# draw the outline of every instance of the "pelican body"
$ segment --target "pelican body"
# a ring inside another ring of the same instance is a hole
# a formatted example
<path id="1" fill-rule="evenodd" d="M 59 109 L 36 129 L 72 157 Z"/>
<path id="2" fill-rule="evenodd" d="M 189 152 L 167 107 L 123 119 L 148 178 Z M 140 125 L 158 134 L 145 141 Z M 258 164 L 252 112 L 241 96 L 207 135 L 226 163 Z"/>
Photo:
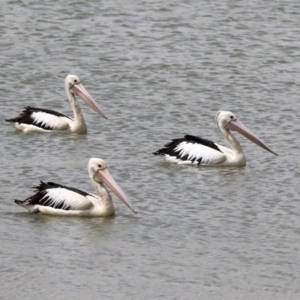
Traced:
<path id="1" fill-rule="evenodd" d="M 240 121 L 237 118 L 231 111 L 219 111 L 215 117 L 218 127 L 223 135 L 230 145 L 231 149 L 220 145 L 214 142 L 198 137 L 190 135 L 186 135 L 182 138 L 174 139 L 163 148 L 153 153 L 156 155 L 162 155 L 169 162 L 180 164 L 193 164 L 207 166 L 244 167 L 246 164 L 246 159 L 241 146 L 237 139 L 232 135 L 231 131 L 237 131 L 256 144 L 266 150 L 276 155 L 278 155 L 269 148 Z"/>
<path id="2" fill-rule="evenodd" d="M 8 119 L 5 121 L 12 123 L 17 131 L 22 131 L 26 133 L 33 132 L 61 132 L 83 134 L 87 132 L 87 127 L 79 105 L 75 97 L 76 94 L 81 98 L 93 109 L 99 114 L 106 118 L 95 101 L 82 84 L 78 76 L 74 75 L 68 75 L 65 80 L 65 89 L 71 106 L 73 111 L 74 117 L 72 118 L 58 112 L 51 110 L 27 106 L 19 116 L 15 118 Z"/>
<path id="3" fill-rule="evenodd" d="M 129 207 L 132 211 L 136 213 L 129 199 L 121 189 L 110 174 L 104 161 L 99 158 L 90 158 L 88 165 L 89 176 L 92 181 L 97 194 L 97 195 L 85 192 L 75 188 L 69 187 L 51 182 L 46 183 L 41 182 L 39 186 L 35 187 L 36 193 L 32 196 L 22 201 L 15 199 L 15 203 L 27 209 L 31 214 L 40 213 L 49 215 L 68 216 L 78 216 L 101 217 L 111 216 L 115 214 L 115 209 L 110 195 L 105 185 L 109 187 L 123 203 Z"/>

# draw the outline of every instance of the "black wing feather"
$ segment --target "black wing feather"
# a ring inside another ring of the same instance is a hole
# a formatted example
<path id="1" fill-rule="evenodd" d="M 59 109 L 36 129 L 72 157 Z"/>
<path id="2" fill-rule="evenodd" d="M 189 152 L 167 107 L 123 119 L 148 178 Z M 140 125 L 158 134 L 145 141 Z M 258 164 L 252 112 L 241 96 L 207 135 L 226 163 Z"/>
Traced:
<path id="1" fill-rule="evenodd" d="M 190 135 L 186 135 L 182 138 L 174 139 L 163 147 L 152 154 L 157 155 L 165 155 L 174 156 L 181 159 L 182 160 L 187 160 L 188 156 L 189 155 L 187 155 L 183 157 L 179 156 L 180 152 L 175 150 L 178 145 L 183 142 L 198 144 L 202 144 L 203 145 L 211 148 L 220 152 L 222 152 L 215 143 L 209 140 L 194 136 Z M 201 163 L 201 162 L 202 161 L 198 162 Z"/>
<path id="2" fill-rule="evenodd" d="M 21 114 L 17 117 L 9 119 L 7 119 L 4 121 L 11 122 L 15 122 L 25 124 L 33 125 L 37 126 L 46 130 L 50 130 L 53 129 L 52 127 L 42 123 L 43 122 L 36 123 L 32 117 L 31 118 L 32 113 L 37 112 L 42 112 L 46 113 L 51 114 L 58 117 L 65 117 L 71 119 L 71 118 L 65 115 L 60 113 L 53 110 L 38 108 L 28 106 L 26 107 L 25 107 Z"/>
<path id="3" fill-rule="evenodd" d="M 65 201 L 61 201 L 59 204 L 55 203 L 53 203 L 49 197 L 45 196 L 47 194 L 47 190 L 55 188 L 62 188 L 67 189 L 82 195 L 85 196 L 93 196 L 93 195 L 75 188 L 69 187 L 51 182 L 49 182 L 45 183 L 41 181 L 40 185 L 35 187 L 33 188 L 35 188 L 37 192 L 32 196 L 28 198 L 23 201 L 15 200 L 15 203 L 22 205 L 22 203 L 27 204 L 36 205 L 36 204 L 40 205 L 47 206 L 59 209 L 70 210 L 72 206 L 67 206 L 65 205 Z"/>

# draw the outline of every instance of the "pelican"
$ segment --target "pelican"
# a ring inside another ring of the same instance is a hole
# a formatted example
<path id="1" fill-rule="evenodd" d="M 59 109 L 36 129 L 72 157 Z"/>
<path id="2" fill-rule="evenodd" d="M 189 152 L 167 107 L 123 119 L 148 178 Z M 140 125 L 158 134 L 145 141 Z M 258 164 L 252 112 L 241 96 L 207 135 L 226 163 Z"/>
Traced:
<path id="1" fill-rule="evenodd" d="M 37 108 L 27 106 L 19 116 L 15 118 L 8 119 L 5 121 L 12 123 L 18 131 L 22 131 L 26 133 L 31 132 L 68 132 L 82 134 L 87 132 L 87 127 L 82 114 L 78 103 L 75 97 L 76 94 L 83 99 L 87 104 L 99 114 L 106 118 L 95 101 L 82 84 L 78 76 L 74 75 L 68 75 L 65 80 L 65 89 L 74 114 L 73 118 L 52 110 Z"/>
<path id="2" fill-rule="evenodd" d="M 110 195 L 104 183 L 114 192 L 117 197 L 135 213 L 136 212 L 131 203 L 131 202 L 118 185 L 108 171 L 106 163 L 101 158 L 90 158 L 88 165 L 88 170 L 89 176 L 92 181 L 98 196 L 77 189 L 50 182 L 45 183 L 41 182 L 39 186 L 35 187 L 36 193 L 32 196 L 22 201 L 15 199 L 15 203 L 25 208 L 32 214 L 37 213 L 62 216 L 79 216 L 102 217 L 110 216 L 115 214 L 115 209 Z"/>
<path id="3" fill-rule="evenodd" d="M 206 139 L 190 135 L 186 135 L 182 138 L 174 139 L 163 148 L 152 154 L 164 156 L 167 161 L 179 164 L 194 164 L 206 166 L 244 167 L 246 164 L 246 159 L 241 146 L 237 140 L 232 134 L 231 131 L 237 131 L 262 148 L 276 155 L 278 155 L 269 148 L 240 121 L 237 118 L 231 111 L 218 111 L 215 118 L 217 123 L 217 125 L 224 137 L 230 145 L 231 149 L 225 147 Z"/>

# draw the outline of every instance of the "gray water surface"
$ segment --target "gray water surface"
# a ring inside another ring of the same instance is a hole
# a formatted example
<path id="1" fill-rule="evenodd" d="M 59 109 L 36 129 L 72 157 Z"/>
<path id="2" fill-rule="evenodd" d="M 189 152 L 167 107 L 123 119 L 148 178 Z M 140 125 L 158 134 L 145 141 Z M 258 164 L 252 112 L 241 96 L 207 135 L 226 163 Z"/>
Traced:
<path id="1" fill-rule="evenodd" d="M 294 0 L 286 1 L 142 1 L 17 1 L 1 2 L 0 44 L 1 76 L 1 146 L 0 257 L 1 299 L 210 299 L 299 299 L 300 292 L 299 133 L 300 3 Z M 111 173 L 138 210 L 136 216 L 114 196 L 116 215 L 111 218 L 67 218 L 30 215 L 12 201 L 29 197 L 40 180 L 56 182 L 94 193 L 87 171 L 87 162 L 91 156 L 105 159 Z M 247 166 L 243 168 L 205 168 L 169 165 L 151 154 L 172 139 L 188 134 L 197 135 L 227 145 L 213 121 L 217 110 L 231 110 L 279 156 L 268 153 L 236 133 L 247 158 Z M 104 120 L 79 99 L 89 130 L 87 135 L 29 134 L 16 133 L 5 119 L 17 116 L 26 105 L 48 108 L 73 115 L 64 90 L 64 79 L 69 73 L 78 75 L 108 117 Z"/>

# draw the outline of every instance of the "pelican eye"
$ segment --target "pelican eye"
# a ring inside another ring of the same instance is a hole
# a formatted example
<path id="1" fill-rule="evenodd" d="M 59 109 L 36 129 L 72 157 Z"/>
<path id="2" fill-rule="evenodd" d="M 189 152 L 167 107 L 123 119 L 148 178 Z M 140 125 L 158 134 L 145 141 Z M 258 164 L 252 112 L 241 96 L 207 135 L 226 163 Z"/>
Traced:
<path id="1" fill-rule="evenodd" d="M 73 83 L 74 84 L 70 83 L 70 91 L 75 85 L 80 84 L 80 83 L 81 82 L 76 79 L 74 79 Z"/>
<path id="2" fill-rule="evenodd" d="M 97 167 L 102 168 L 102 165 L 100 164 L 97 165 L 99 166 Z"/>
<path id="3" fill-rule="evenodd" d="M 233 119 L 234 118 L 231 114 L 230 118 Z"/>

